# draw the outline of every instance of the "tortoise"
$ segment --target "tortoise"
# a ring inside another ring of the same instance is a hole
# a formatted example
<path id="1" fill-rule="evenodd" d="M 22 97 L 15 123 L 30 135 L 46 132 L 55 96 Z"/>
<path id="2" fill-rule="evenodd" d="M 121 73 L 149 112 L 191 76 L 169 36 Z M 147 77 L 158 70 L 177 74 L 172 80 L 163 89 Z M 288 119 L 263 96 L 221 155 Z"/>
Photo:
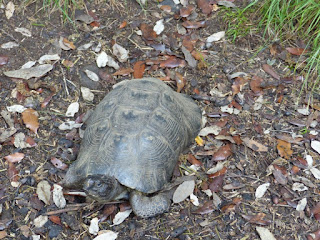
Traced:
<path id="1" fill-rule="evenodd" d="M 197 104 L 188 96 L 174 91 L 162 81 L 156 78 L 143 78 L 141 79 L 125 80 L 115 85 L 113 90 L 109 92 L 96 108 L 89 118 L 87 124 L 81 144 L 77 160 L 73 162 L 67 172 L 63 182 L 64 186 L 68 188 L 82 188 L 89 197 L 100 202 L 128 198 L 135 214 L 145 219 L 168 211 L 170 204 L 170 197 L 166 194 L 158 192 L 170 181 L 179 156 L 192 142 L 200 130 L 202 114 Z"/>

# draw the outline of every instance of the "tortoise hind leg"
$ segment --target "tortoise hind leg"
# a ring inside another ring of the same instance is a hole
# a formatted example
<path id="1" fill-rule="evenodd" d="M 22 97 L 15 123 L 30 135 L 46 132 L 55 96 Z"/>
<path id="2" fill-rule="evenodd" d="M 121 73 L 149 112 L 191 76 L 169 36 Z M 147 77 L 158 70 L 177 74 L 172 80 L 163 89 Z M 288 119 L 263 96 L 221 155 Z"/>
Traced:
<path id="1" fill-rule="evenodd" d="M 155 216 L 163 213 L 169 210 L 170 202 L 169 196 L 163 193 L 158 194 L 152 197 L 148 197 L 137 191 L 132 191 L 130 194 L 130 203 L 134 213 L 138 216 L 143 218 L 147 218 Z"/>

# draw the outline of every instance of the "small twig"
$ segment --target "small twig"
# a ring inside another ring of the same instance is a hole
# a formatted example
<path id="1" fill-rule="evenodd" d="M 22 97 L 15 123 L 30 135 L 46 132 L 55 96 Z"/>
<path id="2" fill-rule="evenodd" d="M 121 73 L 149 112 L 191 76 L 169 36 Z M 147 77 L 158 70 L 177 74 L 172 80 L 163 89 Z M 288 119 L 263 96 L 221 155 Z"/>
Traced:
<path id="1" fill-rule="evenodd" d="M 18 42 L 18 40 L 13 37 L 13 36 L 2 29 L 1 30 L 2 32 L 16 42 Z"/>
<path id="2" fill-rule="evenodd" d="M 64 84 L 65 86 L 65 90 L 67 94 L 68 96 L 69 94 L 69 93 L 67 85 L 67 80 L 64 73 L 63 69 L 60 65 L 60 67 L 63 77 Z"/>

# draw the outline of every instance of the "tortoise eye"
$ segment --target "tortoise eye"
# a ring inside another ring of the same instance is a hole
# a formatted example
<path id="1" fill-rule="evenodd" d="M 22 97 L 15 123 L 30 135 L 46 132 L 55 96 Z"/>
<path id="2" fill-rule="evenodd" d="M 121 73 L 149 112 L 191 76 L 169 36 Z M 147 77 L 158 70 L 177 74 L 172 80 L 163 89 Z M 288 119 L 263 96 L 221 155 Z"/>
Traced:
<path id="1" fill-rule="evenodd" d="M 95 185 L 97 188 L 101 188 L 102 184 L 101 181 L 97 181 L 95 184 Z"/>

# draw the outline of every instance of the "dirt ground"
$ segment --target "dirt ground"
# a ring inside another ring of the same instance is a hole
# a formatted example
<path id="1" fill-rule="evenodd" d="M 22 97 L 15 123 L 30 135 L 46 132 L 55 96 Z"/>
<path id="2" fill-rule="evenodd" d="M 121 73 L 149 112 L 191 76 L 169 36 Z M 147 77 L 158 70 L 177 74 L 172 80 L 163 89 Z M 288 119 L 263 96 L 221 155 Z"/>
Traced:
<path id="1" fill-rule="evenodd" d="M 59 11 L 43 10 L 41 4 L 33 2 L 25 6 L 14 0 L 15 10 L 9 20 L 5 13 L 8 1 L 4 1 L 0 10 L 0 103 L 1 108 L 0 127 L 0 239 L 94 239 L 96 235 L 89 232 L 92 219 L 99 218 L 99 230 L 110 230 L 118 234 L 117 239 L 269 239 L 285 240 L 320 239 L 319 168 L 320 150 L 319 123 L 320 93 L 309 91 L 307 85 L 301 92 L 303 75 L 292 70 L 297 57 L 286 51 L 289 43 L 278 42 L 264 47 L 262 34 L 252 33 L 233 42 L 224 37 L 210 42 L 208 36 L 226 30 L 227 25 L 223 17 L 225 6 L 219 5 L 214 1 L 190 1 L 186 8 L 167 0 L 159 4 L 149 1 L 144 10 L 133 0 L 114 2 L 94 1 L 78 8 L 74 17 L 78 20 L 75 25 L 63 21 Z M 65 189 L 66 205 L 58 207 L 53 193 L 65 175 L 67 166 L 75 161 L 81 140 L 80 136 L 85 126 L 62 130 L 61 124 L 70 121 L 82 124 L 85 113 L 94 108 L 117 82 L 143 76 L 159 77 L 175 90 L 191 95 L 202 109 L 205 128 L 189 150 L 182 155 L 174 173 L 174 179 L 186 174 L 195 176 L 194 200 L 188 197 L 184 201 L 171 205 L 170 211 L 154 218 L 142 219 L 132 213 L 119 224 L 113 224 L 118 213 L 130 210 L 128 202 L 121 201 L 105 205 L 87 202 L 83 196 L 69 194 Z M 8 77 L 8 71 L 17 70 L 29 61 L 37 61 L 47 53 L 59 58 L 43 61 L 53 68 L 37 76 L 26 77 L 27 73 L 23 72 L 21 77 Z M 114 59 L 120 69 L 108 66 L 97 68 L 96 59 L 102 50 Z M 128 58 L 121 62 L 120 57 L 112 48 L 116 43 L 129 52 Z M 69 104 L 79 102 L 79 109 L 74 115 L 66 116 Z M 164 30 L 157 35 L 152 28 L 163 18 Z M 81 93 L 81 87 L 89 88 L 94 97 L 93 101 Z M 7 106 L 21 105 L 28 109 L 19 112 L 7 110 Z M 85 71 L 99 75 L 100 81 L 92 81 Z M 247 6 L 245 1 L 229 1 L 237 6 Z M 10 49 L 5 44 L 10 42 L 17 44 Z M 17 28 L 30 30 L 31 36 L 21 30 Z"/>

